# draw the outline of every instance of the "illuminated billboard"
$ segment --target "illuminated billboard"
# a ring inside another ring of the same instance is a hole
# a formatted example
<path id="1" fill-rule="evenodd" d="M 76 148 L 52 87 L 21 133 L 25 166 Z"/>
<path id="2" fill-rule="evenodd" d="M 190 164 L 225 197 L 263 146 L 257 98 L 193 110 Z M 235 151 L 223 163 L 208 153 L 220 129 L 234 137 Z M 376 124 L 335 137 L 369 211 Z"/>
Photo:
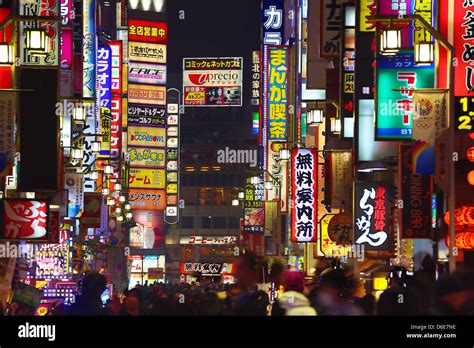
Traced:
<path id="1" fill-rule="evenodd" d="M 128 84 L 128 102 L 131 103 L 141 104 L 162 105 L 166 105 L 166 86 L 137 85 L 139 84 Z"/>
<path id="2" fill-rule="evenodd" d="M 242 76 L 243 58 L 183 58 L 183 80 L 184 102 L 185 106 L 242 106 Z"/>
<path id="3" fill-rule="evenodd" d="M 130 126 L 127 133 L 128 135 L 128 146 L 135 146 L 158 147 L 165 147 L 166 132 L 165 128 L 157 127 L 140 127 Z"/>
<path id="4" fill-rule="evenodd" d="M 128 55 L 129 53 L 129 61 L 145 62 L 152 63 L 165 64 L 167 59 L 167 46 L 163 44 L 159 44 L 136 42 L 128 42 L 129 48 Z"/>

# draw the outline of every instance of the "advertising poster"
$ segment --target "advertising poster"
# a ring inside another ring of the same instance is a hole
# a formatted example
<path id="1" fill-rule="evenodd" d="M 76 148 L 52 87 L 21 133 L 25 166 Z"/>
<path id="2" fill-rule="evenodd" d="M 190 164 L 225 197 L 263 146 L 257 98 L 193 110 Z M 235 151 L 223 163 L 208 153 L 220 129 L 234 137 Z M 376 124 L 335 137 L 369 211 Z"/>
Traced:
<path id="1" fill-rule="evenodd" d="M 434 71 L 433 66 L 415 66 L 413 62 L 413 53 L 408 53 L 398 54 L 396 60 L 385 57 L 381 55 L 378 57 L 377 76 L 377 91 L 376 136 L 379 140 L 399 139 L 412 139 L 413 133 L 413 95 L 414 89 L 421 88 L 434 88 Z"/>
<path id="2" fill-rule="evenodd" d="M 166 132 L 166 128 L 156 127 L 144 127 L 128 126 L 128 146 L 160 147 L 165 147 Z"/>
<path id="3" fill-rule="evenodd" d="M 165 149 L 145 148 L 132 147 L 128 147 L 128 151 L 130 163 L 131 168 L 132 167 L 160 168 L 165 168 Z"/>
<path id="4" fill-rule="evenodd" d="M 78 217 L 80 213 L 83 209 L 84 200 L 83 181 L 83 175 L 76 173 L 64 173 L 65 184 L 65 188 L 68 192 L 68 218 L 74 218 Z"/>
<path id="5" fill-rule="evenodd" d="M 137 62 L 144 62 L 162 64 L 166 64 L 167 54 L 167 49 L 166 45 L 161 44 L 157 44 L 137 42 L 129 42 L 129 49 L 128 53 L 130 62 L 136 61 Z"/>
<path id="6" fill-rule="evenodd" d="M 101 216 L 102 198 L 103 198 L 101 194 L 91 193 L 84 193 L 84 211 L 80 218 L 81 226 L 84 228 L 100 228 L 101 224 Z"/>
<path id="7" fill-rule="evenodd" d="M 265 211 L 264 207 L 265 191 L 265 187 L 262 179 L 260 183 L 255 185 L 250 182 L 251 178 L 248 178 L 245 188 L 244 207 L 244 222 L 243 231 L 246 233 L 262 233 L 264 230 L 265 221 L 264 218 Z"/>
<path id="8" fill-rule="evenodd" d="M 130 168 L 129 173 L 129 187 L 132 188 L 157 189 L 165 189 L 165 169 L 150 169 L 134 168 Z"/>
<path id="9" fill-rule="evenodd" d="M 3 199 L 3 225 L 1 235 L 2 239 L 47 239 L 47 232 L 49 209 L 48 201 L 43 201 L 24 199 Z"/>
<path id="10" fill-rule="evenodd" d="M 165 239 L 164 228 L 163 213 L 160 211 L 147 211 L 137 210 L 133 212 L 133 218 L 137 225 L 130 229 L 130 247 L 141 249 L 145 249 L 160 248 L 164 246 Z"/>
<path id="11" fill-rule="evenodd" d="M 183 58 L 183 80 L 184 102 L 185 106 L 242 106 L 242 78 L 243 58 L 231 57 L 233 58 Z"/>

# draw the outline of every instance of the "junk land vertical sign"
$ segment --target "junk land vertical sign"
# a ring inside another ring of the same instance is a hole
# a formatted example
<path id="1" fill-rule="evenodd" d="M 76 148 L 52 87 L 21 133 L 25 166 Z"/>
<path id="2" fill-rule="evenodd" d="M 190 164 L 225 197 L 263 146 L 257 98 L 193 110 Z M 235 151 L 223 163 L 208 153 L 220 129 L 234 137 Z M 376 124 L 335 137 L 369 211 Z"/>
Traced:
<path id="1" fill-rule="evenodd" d="M 20 55 L 21 65 L 50 66 L 57 66 L 59 63 L 59 57 L 60 47 L 59 38 L 60 34 L 59 29 L 59 23 L 45 22 L 40 23 L 33 21 L 19 21 Z M 59 17 L 59 8 L 57 0 L 19 0 L 19 12 L 20 16 Z M 28 53 L 26 46 L 26 30 L 32 28 L 36 28 L 39 26 L 45 29 L 51 40 L 50 41 L 49 53 L 44 56 L 34 56 Z"/>
<path id="2" fill-rule="evenodd" d="M 315 149 L 292 149 L 292 194 L 293 198 L 292 209 L 292 225 L 291 238 L 293 242 L 315 242 L 317 239 L 317 175 L 317 153 Z"/>
<path id="3" fill-rule="evenodd" d="M 95 81 L 95 62 L 96 50 L 95 27 L 95 0 L 84 0 L 83 5 L 83 52 L 82 50 L 83 58 L 83 98 L 90 98 L 94 97 Z"/>
<path id="4" fill-rule="evenodd" d="M 380 183 L 356 182 L 355 187 L 354 225 L 355 245 L 364 245 L 366 250 L 376 250 L 380 251 L 389 250 L 390 246 L 389 241 L 389 203 L 390 199 L 389 194 L 388 185 Z"/>

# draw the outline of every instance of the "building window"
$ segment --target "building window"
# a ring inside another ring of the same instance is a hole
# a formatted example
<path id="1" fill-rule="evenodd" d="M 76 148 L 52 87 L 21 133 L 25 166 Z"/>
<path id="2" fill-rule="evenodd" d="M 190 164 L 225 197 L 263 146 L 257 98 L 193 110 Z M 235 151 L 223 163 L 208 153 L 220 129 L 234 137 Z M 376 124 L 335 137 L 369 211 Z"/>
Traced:
<path id="1" fill-rule="evenodd" d="M 208 217 L 201 217 L 201 226 L 199 227 L 209 229 L 211 228 L 211 219 Z"/>
<path id="2" fill-rule="evenodd" d="M 194 217 L 190 216 L 191 217 L 185 216 L 184 215 L 181 219 L 181 228 L 187 229 L 191 229 L 194 228 Z"/>
<path id="3" fill-rule="evenodd" d="M 213 224 L 213 228 L 219 229 L 223 229 L 227 228 L 226 223 L 226 218 L 224 217 L 214 217 L 212 222 Z"/>
<path id="4" fill-rule="evenodd" d="M 228 228 L 231 229 L 239 229 L 240 225 L 240 219 L 235 217 L 228 217 Z"/>

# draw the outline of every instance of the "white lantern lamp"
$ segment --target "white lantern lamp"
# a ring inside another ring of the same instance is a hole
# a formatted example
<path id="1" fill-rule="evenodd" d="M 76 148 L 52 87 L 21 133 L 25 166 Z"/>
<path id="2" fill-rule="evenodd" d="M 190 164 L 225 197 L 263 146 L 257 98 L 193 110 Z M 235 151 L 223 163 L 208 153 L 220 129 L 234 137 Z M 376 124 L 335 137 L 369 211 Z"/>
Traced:
<path id="1" fill-rule="evenodd" d="M 42 28 L 34 28 L 26 30 L 26 48 L 31 55 L 39 55 L 41 56 L 48 55 L 51 47 L 51 40 L 49 35 L 47 34 L 46 29 Z"/>
<path id="2" fill-rule="evenodd" d="M 419 42 L 414 44 L 414 55 L 415 53 L 414 59 L 415 65 L 421 66 L 426 65 L 431 65 L 434 61 L 434 43 L 432 42 Z"/>
<path id="3" fill-rule="evenodd" d="M 393 28 L 386 28 L 388 29 L 383 29 L 380 35 L 380 53 L 383 55 L 393 55 L 399 52 L 401 48 L 401 29 Z"/>
<path id="4" fill-rule="evenodd" d="M 3 43 L 0 43 L 0 65 L 12 65 L 14 62 L 14 60 L 13 45 L 10 44 L 5 42 L 1 42 Z"/>

